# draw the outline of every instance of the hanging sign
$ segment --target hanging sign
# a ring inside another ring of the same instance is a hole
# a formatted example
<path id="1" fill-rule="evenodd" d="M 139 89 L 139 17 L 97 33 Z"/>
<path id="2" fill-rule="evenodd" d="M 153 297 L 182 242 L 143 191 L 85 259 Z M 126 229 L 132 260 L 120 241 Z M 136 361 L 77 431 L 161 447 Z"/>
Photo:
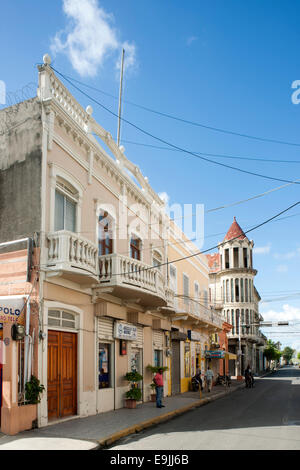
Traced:
<path id="1" fill-rule="evenodd" d="M 210 351 L 205 351 L 205 357 L 209 359 L 213 359 L 214 358 L 220 359 L 225 357 L 225 352 L 222 350 L 214 350 Z"/>
<path id="2" fill-rule="evenodd" d="M 191 330 L 189 330 L 187 331 L 188 335 L 188 338 L 193 341 L 199 341 L 200 343 L 201 339 L 201 333 Z"/>
<path id="3" fill-rule="evenodd" d="M 118 339 L 131 340 L 136 340 L 137 338 L 137 327 L 133 325 L 121 323 L 116 322 L 118 323 L 115 323 L 114 333 L 114 337 Z"/>
<path id="4" fill-rule="evenodd" d="M 0 323 L 17 323 L 25 326 L 25 310 L 24 306 L 25 302 L 23 296 L 22 298 L 6 297 L 0 297 Z"/>

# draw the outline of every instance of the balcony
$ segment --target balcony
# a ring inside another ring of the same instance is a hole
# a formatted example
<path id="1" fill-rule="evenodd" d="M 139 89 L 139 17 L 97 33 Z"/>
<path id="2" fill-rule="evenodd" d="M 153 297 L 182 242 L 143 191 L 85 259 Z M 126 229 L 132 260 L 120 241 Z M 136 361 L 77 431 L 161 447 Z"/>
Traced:
<path id="1" fill-rule="evenodd" d="M 58 276 L 72 281 L 82 285 L 95 284 L 98 280 L 98 247 L 88 240 L 72 232 L 62 230 L 47 234 L 48 247 L 47 266 L 46 270 L 48 278 Z"/>
<path id="2" fill-rule="evenodd" d="M 241 339 L 242 340 L 247 341 L 250 343 L 256 343 L 259 345 L 264 345 L 266 341 L 264 337 L 261 332 L 257 332 L 251 331 L 249 332 L 245 329 L 241 329 L 240 335 Z M 237 339 L 239 338 L 239 334 L 233 328 L 234 333 L 229 333 L 228 336 L 229 339 Z"/>
<path id="3" fill-rule="evenodd" d="M 183 315 L 187 313 L 190 318 L 188 318 L 196 321 L 194 322 L 200 326 L 211 328 L 213 329 L 216 328 L 222 331 L 222 326 L 224 321 L 219 313 L 209 307 L 202 305 L 198 302 L 184 297 L 177 297 L 175 300 L 176 312 Z"/>
<path id="4" fill-rule="evenodd" d="M 146 305 L 157 307 L 166 305 L 165 285 L 163 275 L 159 270 L 140 261 L 126 256 L 114 254 L 99 256 L 99 278 L 100 288 L 98 292 L 107 292 L 129 301 Z"/>

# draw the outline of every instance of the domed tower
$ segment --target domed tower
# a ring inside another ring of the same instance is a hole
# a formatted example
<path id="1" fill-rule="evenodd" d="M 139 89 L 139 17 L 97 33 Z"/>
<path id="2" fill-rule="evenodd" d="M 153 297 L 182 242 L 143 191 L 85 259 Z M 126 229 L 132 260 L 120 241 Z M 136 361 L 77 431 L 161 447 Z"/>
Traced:
<path id="1" fill-rule="evenodd" d="M 259 295 L 254 285 L 254 279 L 257 272 L 253 267 L 253 241 L 248 239 L 235 217 L 222 243 L 219 244 L 218 254 L 208 256 L 211 261 L 210 282 L 211 303 L 212 307 L 222 310 L 225 321 L 233 326 L 228 336 L 228 345 L 229 351 L 237 355 L 237 361 L 230 361 L 229 368 L 230 375 L 237 376 L 242 374 L 248 363 L 257 371 L 261 368 L 259 363 L 262 355 L 259 349 L 261 342 L 258 327 L 260 316 L 258 310 Z M 239 350 L 241 350 L 241 361 L 239 361 Z"/>

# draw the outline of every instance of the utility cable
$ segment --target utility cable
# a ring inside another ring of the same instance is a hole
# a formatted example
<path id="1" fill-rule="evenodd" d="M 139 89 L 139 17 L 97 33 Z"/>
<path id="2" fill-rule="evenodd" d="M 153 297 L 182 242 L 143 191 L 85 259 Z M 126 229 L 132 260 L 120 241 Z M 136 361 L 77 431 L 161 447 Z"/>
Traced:
<path id="1" fill-rule="evenodd" d="M 268 176 L 253 172 L 212 160 L 180 147 L 161 138 L 154 135 L 122 117 L 120 119 L 124 122 L 131 126 L 142 133 L 152 138 L 177 150 L 210 163 L 226 168 L 261 178 L 289 183 L 293 183 L 293 181 L 285 179 Z M 105 110 L 112 115 L 118 118 L 118 115 L 98 101 L 86 93 L 78 87 L 68 79 L 61 73 L 52 67 L 51 67 L 53 71 L 60 75 L 62 77 L 76 89 L 82 94 Z M 295 183 L 299 185 L 299 182 Z"/>
<path id="2" fill-rule="evenodd" d="M 202 251 L 174 260 L 158 264 L 156 267 L 172 264 L 201 255 L 219 247 L 227 243 L 226 241 Z M 248 230 L 244 232 L 245 235 L 265 225 L 281 215 L 285 213 L 300 204 L 300 201 L 297 202 L 276 214 L 268 219 Z M 142 271 L 146 271 L 153 268 L 152 266 L 147 268 L 141 268 L 137 270 L 128 271 L 128 275 L 133 273 Z M 240 238 L 238 236 L 231 239 L 230 242 Z M 127 273 L 115 273 L 112 275 L 123 275 Z"/>
<path id="3" fill-rule="evenodd" d="M 210 157 L 230 159 L 235 159 L 239 160 L 250 161 L 274 163 L 285 163 L 300 164 L 300 160 L 286 160 L 274 159 L 270 159 L 263 157 L 260 158 L 256 157 L 248 157 L 250 156 L 245 157 L 234 155 L 219 154 L 204 152 L 194 151 L 192 152 L 198 155 L 205 155 Z M 137 142 L 122 139 L 122 143 L 129 144 L 146 147 L 160 150 L 164 150 L 176 152 L 179 152 L 179 150 L 148 144 Z"/>
<path id="4" fill-rule="evenodd" d="M 158 111 L 142 105 L 137 104 L 127 100 L 123 100 L 123 102 L 144 110 L 151 113 L 159 115 L 166 118 L 178 121 L 183 123 L 213 131 L 245 138 L 266 142 L 300 147 L 300 143 L 296 143 L 282 140 L 276 139 L 265 138 L 243 133 L 241 133 L 212 126 L 189 120 L 182 118 L 166 113 Z M 117 97 L 85 83 L 79 81 L 72 77 L 69 77 L 60 73 L 66 80 L 71 80 L 90 89 L 101 93 L 112 98 L 117 100 Z M 58 73 L 59 72 L 52 67 L 51 68 Z"/>

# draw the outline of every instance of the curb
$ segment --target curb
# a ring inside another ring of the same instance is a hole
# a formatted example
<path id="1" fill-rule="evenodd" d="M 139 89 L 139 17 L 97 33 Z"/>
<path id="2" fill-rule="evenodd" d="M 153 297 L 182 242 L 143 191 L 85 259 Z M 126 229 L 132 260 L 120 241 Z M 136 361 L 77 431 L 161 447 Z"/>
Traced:
<path id="1" fill-rule="evenodd" d="M 144 421 L 124 429 L 121 431 L 114 433 L 108 437 L 102 439 L 97 441 L 99 445 L 98 449 L 100 450 L 108 447 L 112 445 L 112 444 L 129 435 L 137 433 L 161 423 L 166 422 L 170 420 L 175 417 L 185 413 L 191 410 L 205 405 L 211 402 L 228 395 L 245 386 L 243 382 L 241 385 L 237 385 L 234 389 L 227 391 L 222 392 L 214 396 L 202 398 L 189 405 L 150 419 Z"/>

